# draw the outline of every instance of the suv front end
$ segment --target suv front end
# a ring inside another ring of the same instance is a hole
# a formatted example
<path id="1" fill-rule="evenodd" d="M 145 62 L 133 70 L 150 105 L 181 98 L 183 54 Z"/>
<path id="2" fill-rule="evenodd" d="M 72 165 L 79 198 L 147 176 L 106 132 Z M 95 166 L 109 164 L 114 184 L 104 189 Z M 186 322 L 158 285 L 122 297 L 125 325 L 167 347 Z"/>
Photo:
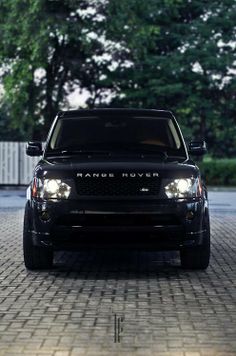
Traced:
<path id="1" fill-rule="evenodd" d="M 111 152 L 105 150 L 72 152 L 63 148 L 60 152 L 50 152 L 49 146 L 61 115 L 64 119 L 68 114 L 68 120 L 73 117 L 73 113 L 68 112 L 58 116 L 54 122 L 47 143 L 43 158 L 35 168 L 34 177 L 28 189 L 24 229 L 24 251 L 26 268 L 49 268 L 52 264 L 54 250 L 100 248 L 127 248 L 149 250 L 179 250 L 182 267 L 203 269 L 208 266 L 210 254 L 210 234 L 208 204 L 206 187 L 202 183 L 198 167 L 189 159 L 184 142 L 176 155 L 172 157 L 162 148 L 156 151 L 144 150 L 115 149 Z M 110 121 L 116 127 L 120 127 L 117 121 L 117 115 L 134 115 L 144 117 L 163 117 L 172 120 L 179 135 L 176 141 L 183 139 L 172 113 L 152 110 L 141 111 L 111 110 L 90 110 L 86 112 L 82 110 L 74 114 L 80 116 L 93 117 L 98 114 L 105 117 L 109 125 L 103 127 L 112 127 Z M 115 115 L 115 121 L 110 120 Z"/>

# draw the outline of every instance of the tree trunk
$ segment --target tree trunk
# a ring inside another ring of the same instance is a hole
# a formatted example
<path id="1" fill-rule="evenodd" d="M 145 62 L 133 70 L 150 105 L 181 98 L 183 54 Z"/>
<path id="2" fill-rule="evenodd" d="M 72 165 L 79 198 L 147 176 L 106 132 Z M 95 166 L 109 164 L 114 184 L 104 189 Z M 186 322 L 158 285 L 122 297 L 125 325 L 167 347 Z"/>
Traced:
<path id="1" fill-rule="evenodd" d="M 201 111 L 200 122 L 199 135 L 199 139 L 205 140 L 206 132 L 206 117 L 204 113 L 202 112 Z"/>
<path id="2" fill-rule="evenodd" d="M 46 135 L 50 127 L 56 113 L 55 114 L 55 109 L 53 103 L 53 94 L 54 80 L 52 72 L 52 67 L 50 63 L 46 71 L 46 103 L 44 113 L 44 134 Z"/>

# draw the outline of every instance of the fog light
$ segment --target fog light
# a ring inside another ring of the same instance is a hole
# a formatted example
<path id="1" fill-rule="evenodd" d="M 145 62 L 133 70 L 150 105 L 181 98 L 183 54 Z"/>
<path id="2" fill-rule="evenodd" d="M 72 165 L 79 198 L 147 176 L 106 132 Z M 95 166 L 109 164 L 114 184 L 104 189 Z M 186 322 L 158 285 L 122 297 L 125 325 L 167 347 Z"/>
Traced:
<path id="1" fill-rule="evenodd" d="M 194 217 L 194 212 L 192 211 L 188 211 L 186 215 L 186 219 L 188 220 L 192 220 Z"/>
<path id="2" fill-rule="evenodd" d="M 48 211 L 44 210 L 46 211 L 42 211 L 41 214 L 41 220 L 46 221 L 48 221 L 50 219 L 50 215 Z"/>

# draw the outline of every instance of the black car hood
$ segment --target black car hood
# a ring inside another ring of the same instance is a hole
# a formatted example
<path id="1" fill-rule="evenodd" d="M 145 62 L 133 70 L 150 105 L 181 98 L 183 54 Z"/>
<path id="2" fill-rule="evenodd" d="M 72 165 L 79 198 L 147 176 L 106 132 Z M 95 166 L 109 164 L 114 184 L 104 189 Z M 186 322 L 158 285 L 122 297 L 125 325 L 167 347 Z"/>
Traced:
<path id="1" fill-rule="evenodd" d="M 42 159 L 37 165 L 35 169 L 35 174 L 37 177 L 52 178 L 75 178 L 78 173 L 114 173 L 116 174 L 129 172 L 130 173 L 158 173 L 159 176 L 163 178 L 174 178 L 197 177 L 199 174 L 199 170 L 192 161 L 159 160 L 156 158 L 149 157 L 143 158 L 128 158 L 116 159 L 113 157 L 90 158 L 80 157 L 51 157 L 46 159 Z"/>

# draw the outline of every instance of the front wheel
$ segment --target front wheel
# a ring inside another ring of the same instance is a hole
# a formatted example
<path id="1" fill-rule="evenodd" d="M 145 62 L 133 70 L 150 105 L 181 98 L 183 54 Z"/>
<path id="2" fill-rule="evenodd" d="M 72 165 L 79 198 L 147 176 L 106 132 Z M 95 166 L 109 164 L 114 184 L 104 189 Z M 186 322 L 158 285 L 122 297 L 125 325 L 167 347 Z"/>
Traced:
<path id="1" fill-rule="evenodd" d="M 52 267 L 53 263 L 53 250 L 50 248 L 46 248 L 35 246 L 33 244 L 31 231 L 30 233 L 29 228 L 29 217 L 28 208 L 26 205 L 24 218 L 23 239 L 23 245 L 24 261 L 26 268 L 31 270 L 42 269 L 49 269 Z"/>
<path id="2" fill-rule="evenodd" d="M 204 232 L 203 242 L 201 246 L 191 247 L 183 248 L 185 249 L 180 250 L 180 254 L 181 266 L 186 269 L 201 269 L 203 270 L 207 268 L 209 264 L 210 258 L 210 231 L 209 216 L 207 215 L 204 225 L 205 233 Z"/>

